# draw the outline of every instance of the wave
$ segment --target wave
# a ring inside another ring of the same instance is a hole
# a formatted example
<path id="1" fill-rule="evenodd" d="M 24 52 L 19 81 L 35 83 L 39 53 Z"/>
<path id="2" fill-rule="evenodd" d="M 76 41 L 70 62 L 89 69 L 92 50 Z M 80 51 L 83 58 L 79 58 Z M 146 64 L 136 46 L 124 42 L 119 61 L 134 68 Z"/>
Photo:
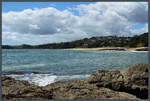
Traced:
<path id="1" fill-rule="evenodd" d="M 5 75 L 11 77 L 17 80 L 25 80 L 32 84 L 34 84 L 40 86 L 45 86 L 52 83 L 59 81 L 61 81 L 74 80 L 87 78 L 91 75 L 68 75 L 60 76 L 49 74 L 36 74 L 30 73 L 32 74 L 28 74 L 16 75 L 17 74 Z"/>

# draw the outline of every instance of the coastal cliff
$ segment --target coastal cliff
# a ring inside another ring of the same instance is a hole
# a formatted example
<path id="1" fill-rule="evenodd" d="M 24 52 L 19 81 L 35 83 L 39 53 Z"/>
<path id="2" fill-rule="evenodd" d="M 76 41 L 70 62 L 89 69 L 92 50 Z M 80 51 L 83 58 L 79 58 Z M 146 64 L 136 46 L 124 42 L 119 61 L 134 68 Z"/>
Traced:
<path id="1" fill-rule="evenodd" d="M 85 79 L 77 80 L 61 81 L 49 84 L 49 85 L 43 87 L 28 83 L 27 81 L 16 80 L 12 78 L 8 77 L 4 75 L 2 77 L 2 98 L 5 99 L 25 98 L 32 99 L 83 99 L 148 99 L 148 65 L 146 64 L 135 64 L 128 67 L 127 68 L 120 70 L 100 70 L 90 76 L 89 78 Z"/>

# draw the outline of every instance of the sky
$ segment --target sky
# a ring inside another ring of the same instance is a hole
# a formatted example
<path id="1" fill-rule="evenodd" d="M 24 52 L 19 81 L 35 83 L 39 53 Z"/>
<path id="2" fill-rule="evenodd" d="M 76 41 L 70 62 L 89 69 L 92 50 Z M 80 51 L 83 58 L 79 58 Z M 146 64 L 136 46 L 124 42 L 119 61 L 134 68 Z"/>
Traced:
<path id="1" fill-rule="evenodd" d="M 130 36 L 139 35 L 143 33 L 148 32 L 148 2 L 2 2 L 2 45 L 14 45 L 27 44 L 34 45 L 50 43 L 66 42 L 76 40 L 98 36 L 108 36 L 112 35 L 123 36 Z"/>

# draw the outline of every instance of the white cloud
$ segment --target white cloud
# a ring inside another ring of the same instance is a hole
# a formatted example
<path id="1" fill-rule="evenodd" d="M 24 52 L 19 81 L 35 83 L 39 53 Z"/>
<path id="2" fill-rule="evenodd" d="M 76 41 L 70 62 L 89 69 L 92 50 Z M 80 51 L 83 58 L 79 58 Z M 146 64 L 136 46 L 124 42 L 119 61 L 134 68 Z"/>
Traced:
<path id="1" fill-rule="evenodd" d="M 66 11 L 68 10 L 60 11 L 52 7 L 48 7 L 50 8 L 34 9 L 35 10 L 28 9 L 21 12 L 13 12 L 3 13 L 3 18 L 2 25 L 3 23 L 3 28 L 7 29 L 8 31 L 21 33 L 22 34 L 54 34 L 58 32 L 57 28 L 63 31 L 67 30 L 67 28 L 72 25 L 70 25 L 73 20 L 73 16 L 70 12 Z"/>
<path id="2" fill-rule="evenodd" d="M 117 2 L 113 3 L 109 2 L 110 3 L 102 2 L 96 2 L 98 3 L 94 3 L 87 5 L 83 4 L 79 5 L 75 8 L 73 6 L 73 9 L 78 11 L 79 12 L 79 16 L 76 15 L 68 9 L 61 11 L 53 7 L 44 8 L 38 9 L 39 8 L 33 9 L 27 9 L 23 11 L 19 12 L 13 12 L 3 13 L 2 16 L 2 27 L 8 31 L 10 36 L 8 37 L 12 37 L 12 39 L 22 38 L 23 39 L 19 41 L 23 41 L 30 44 L 30 43 L 35 44 L 54 42 L 68 41 L 75 40 L 87 37 L 97 36 L 110 35 L 126 35 L 128 36 L 136 34 L 142 34 L 142 33 L 147 31 L 147 26 L 144 27 L 136 30 L 130 29 L 130 28 L 138 23 L 145 24 L 149 23 L 148 22 L 148 5 L 147 3 L 135 2 Z M 17 33 L 18 34 L 13 34 L 13 33 Z M 32 38 L 32 42 L 30 41 Z M 4 33 L 3 36 L 5 36 Z"/>
<path id="3" fill-rule="evenodd" d="M 132 26 L 137 24 L 138 23 L 147 23 L 148 15 L 147 3 L 143 3 L 125 2 L 108 3 L 102 2 L 98 2 L 98 3 L 87 5 L 79 5 L 77 9 L 78 11 L 79 9 L 80 15 L 81 15 L 83 19 L 82 23 L 82 27 L 88 29 L 88 33 L 92 29 L 97 33 L 103 35 L 128 35 L 132 34 L 129 29 Z M 126 34 L 127 33 L 129 34 Z"/>
<path id="4" fill-rule="evenodd" d="M 37 30 L 41 28 L 37 27 L 39 26 L 34 24 L 29 24 L 29 28 L 32 30 L 33 28 L 33 30 Z"/>

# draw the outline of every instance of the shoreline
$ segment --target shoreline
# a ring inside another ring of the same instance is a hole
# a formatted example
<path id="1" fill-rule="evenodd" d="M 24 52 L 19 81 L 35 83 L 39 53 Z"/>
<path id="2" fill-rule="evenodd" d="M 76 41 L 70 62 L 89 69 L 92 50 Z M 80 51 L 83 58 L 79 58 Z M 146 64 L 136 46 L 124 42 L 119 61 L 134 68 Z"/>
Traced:
<path id="1" fill-rule="evenodd" d="M 44 50 L 102 50 L 100 51 L 105 50 L 110 50 L 123 51 L 148 51 L 148 47 L 138 47 L 134 48 L 120 47 L 98 47 L 96 48 L 63 48 L 59 49 L 58 47 L 58 49 L 54 49 L 46 48 L 42 49 L 42 50 L 46 49 Z M 42 48 L 10 48 L 14 50 L 15 49 L 34 49 L 37 50 Z M 7 48 L 2 48 L 5 49 Z"/>
<path id="2" fill-rule="evenodd" d="M 134 64 L 130 66 L 121 70 L 115 69 L 100 70 L 95 73 L 90 75 L 91 76 L 85 79 L 76 80 L 60 81 L 55 82 L 42 87 L 32 84 L 27 81 L 23 80 L 16 80 L 10 77 L 8 77 L 4 75 L 2 75 L 2 98 L 5 99 L 27 98 L 32 99 L 37 99 L 35 98 L 44 99 L 148 99 L 148 65 L 146 64 Z"/>
<path id="3" fill-rule="evenodd" d="M 148 51 L 148 47 L 141 47 L 133 48 L 119 47 L 101 47 L 97 48 L 68 48 L 68 50 L 112 50 L 125 51 Z"/>

